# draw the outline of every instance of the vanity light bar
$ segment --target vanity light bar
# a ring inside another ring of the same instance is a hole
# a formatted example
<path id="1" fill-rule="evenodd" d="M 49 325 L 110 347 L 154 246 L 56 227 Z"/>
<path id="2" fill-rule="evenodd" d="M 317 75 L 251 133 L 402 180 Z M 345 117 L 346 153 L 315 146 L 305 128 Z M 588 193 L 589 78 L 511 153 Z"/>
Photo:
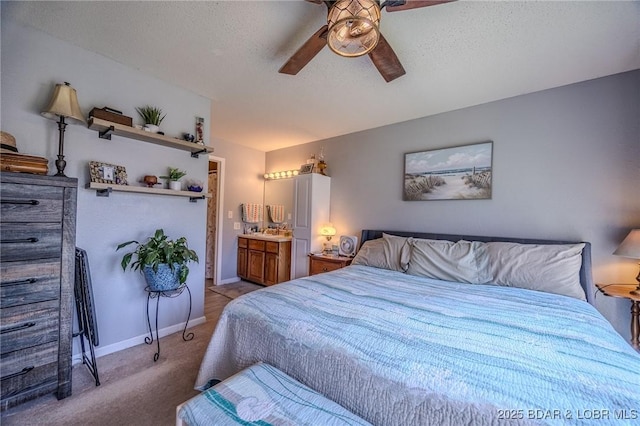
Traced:
<path id="1" fill-rule="evenodd" d="M 289 178 L 296 176 L 299 174 L 299 170 L 289 170 L 285 171 L 280 171 L 276 172 L 266 173 L 263 176 L 265 180 L 267 180 Z"/>

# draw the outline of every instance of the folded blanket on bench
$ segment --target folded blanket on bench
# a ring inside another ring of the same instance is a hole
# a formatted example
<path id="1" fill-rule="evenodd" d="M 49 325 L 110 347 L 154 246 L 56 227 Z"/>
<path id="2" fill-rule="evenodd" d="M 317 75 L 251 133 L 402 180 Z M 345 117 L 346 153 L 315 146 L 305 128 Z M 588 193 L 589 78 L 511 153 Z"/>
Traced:
<path id="1" fill-rule="evenodd" d="M 331 401 L 277 369 L 267 364 L 259 363 L 244 370 L 193 398 L 183 405 L 178 412 L 178 417 L 189 425 L 235 425 L 239 424 L 282 425 L 371 425 L 332 401 Z"/>

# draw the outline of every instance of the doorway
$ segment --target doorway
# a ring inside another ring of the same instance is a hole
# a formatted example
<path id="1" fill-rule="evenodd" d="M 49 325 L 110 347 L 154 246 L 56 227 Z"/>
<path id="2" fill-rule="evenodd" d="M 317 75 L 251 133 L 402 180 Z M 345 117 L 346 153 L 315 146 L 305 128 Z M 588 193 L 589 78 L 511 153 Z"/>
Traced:
<path id="1" fill-rule="evenodd" d="M 220 251 L 222 231 L 222 211 L 224 168 L 224 159 L 217 157 L 209 156 L 208 171 L 208 191 L 210 196 L 207 200 L 206 250 L 205 257 L 205 278 L 209 284 L 218 285 L 221 279 L 220 270 L 220 264 L 221 260 Z"/>

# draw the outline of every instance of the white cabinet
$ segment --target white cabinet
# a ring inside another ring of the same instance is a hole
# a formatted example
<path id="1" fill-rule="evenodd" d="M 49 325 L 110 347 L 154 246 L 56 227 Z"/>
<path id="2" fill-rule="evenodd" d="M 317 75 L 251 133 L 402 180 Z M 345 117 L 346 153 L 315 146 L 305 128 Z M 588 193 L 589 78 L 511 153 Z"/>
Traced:
<path id="1" fill-rule="evenodd" d="M 327 240 L 319 234 L 320 228 L 330 220 L 330 188 L 331 178 L 327 176 L 316 173 L 297 175 L 294 179 L 294 193 L 292 255 L 292 278 L 297 278 L 307 276 L 309 271 L 308 258 L 309 252 L 318 252 L 322 250 L 322 243 Z"/>

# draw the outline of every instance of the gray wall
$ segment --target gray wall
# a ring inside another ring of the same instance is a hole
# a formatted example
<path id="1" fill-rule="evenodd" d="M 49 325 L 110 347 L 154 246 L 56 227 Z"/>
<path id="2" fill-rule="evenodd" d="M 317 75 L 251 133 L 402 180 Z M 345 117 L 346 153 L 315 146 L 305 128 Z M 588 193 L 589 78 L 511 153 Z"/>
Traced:
<path id="1" fill-rule="evenodd" d="M 640 228 L 640 70 L 490 103 L 460 110 L 267 153 L 266 172 L 296 168 L 323 146 L 332 179 L 331 219 L 340 235 L 359 235 L 363 228 L 375 228 L 591 241 L 593 245 L 593 269 L 595 282 L 607 283 L 620 282 L 633 283 L 638 264 L 632 260 L 616 257 L 612 253 L 631 228 Z M 493 177 L 493 196 L 491 200 L 407 202 L 402 200 L 404 153 L 494 140 Z M 629 338 L 629 305 L 627 301 L 597 296 L 597 306 L 623 336 Z"/>
<path id="2" fill-rule="evenodd" d="M 219 139 L 214 139 L 215 151 L 213 155 L 224 158 L 225 165 L 224 178 L 224 202 L 220 212 L 223 216 L 223 236 L 220 248 L 223 263 L 220 266 L 221 280 L 220 284 L 225 284 L 239 280 L 237 273 L 237 236 L 243 232 L 243 227 L 240 207 L 242 203 L 262 203 L 264 194 L 263 178 L 265 159 L 265 153 L 260 151 Z M 240 230 L 234 229 L 234 223 L 241 223 Z M 227 217 L 230 211 L 233 218 Z"/>
<path id="3" fill-rule="evenodd" d="M 66 175 L 79 178 L 77 229 L 77 245 L 88 251 L 101 344 L 97 354 L 103 354 L 141 343 L 146 331 L 144 278 L 138 273 L 122 271 L 119 264 L 122 254 L 114 252 L 118 244 L 132 239 L 143 240 L 157 228 L 163 228 L 171 238 L 186 236 L 190 245 L 204 260 L 206 208 L 206 202 L 190 203 L 188 198 L 114 192 L 109 198 L 96 197 L 96 192 L 83 187 L 89 182 L 88 162 L 92 160 L 126 166 L 130 185 L 142 185 L 138 182 L 145 174 L 164 175 L 169 165 L 188 171 L 187 177 L 207 181 L 207 156 L 194 159 L 186 152 L 114 136 L 112 141 L 99 139 L 97 133 L 84 126 L 69 125 L 65 135 Z M 194 132 L 195 116 L 210 117 L 210 100 L 153 78 L 108 59 L 53 38 L 41 32 L 26 28 L 5 20 L 3 15 L 1 30 L 2 54 L 1 61 L 1 128 L 16 137 L 18 148 L 21 152 L 49 158 L 50 174 L 55 173 L 54 159 L 57 153 L 58 132 L 56 123 L 41 116 L 40 111 L 45 108 L 55 84 L 67 81 L 77 90 L 79 102 L 85 117 L 93 107 L 109 106 L 120 109 L 139 123 L 134 107 L 149 104 L 161 107 L 168 114 L 161 127 L 169 135 L 179 135 L 184 131 Z M 160 306 L 159 327 L 167 332 L 177 330 L 186 319 L 189 300 L 183 295 L 175 299 L 162 299 Z M 193 295 L 192 319 L 203 321 L 204 263 L 190 265 L 188 283 Z M 209 141 L 209 125 L 205 123 L 205 140 Z"/>

